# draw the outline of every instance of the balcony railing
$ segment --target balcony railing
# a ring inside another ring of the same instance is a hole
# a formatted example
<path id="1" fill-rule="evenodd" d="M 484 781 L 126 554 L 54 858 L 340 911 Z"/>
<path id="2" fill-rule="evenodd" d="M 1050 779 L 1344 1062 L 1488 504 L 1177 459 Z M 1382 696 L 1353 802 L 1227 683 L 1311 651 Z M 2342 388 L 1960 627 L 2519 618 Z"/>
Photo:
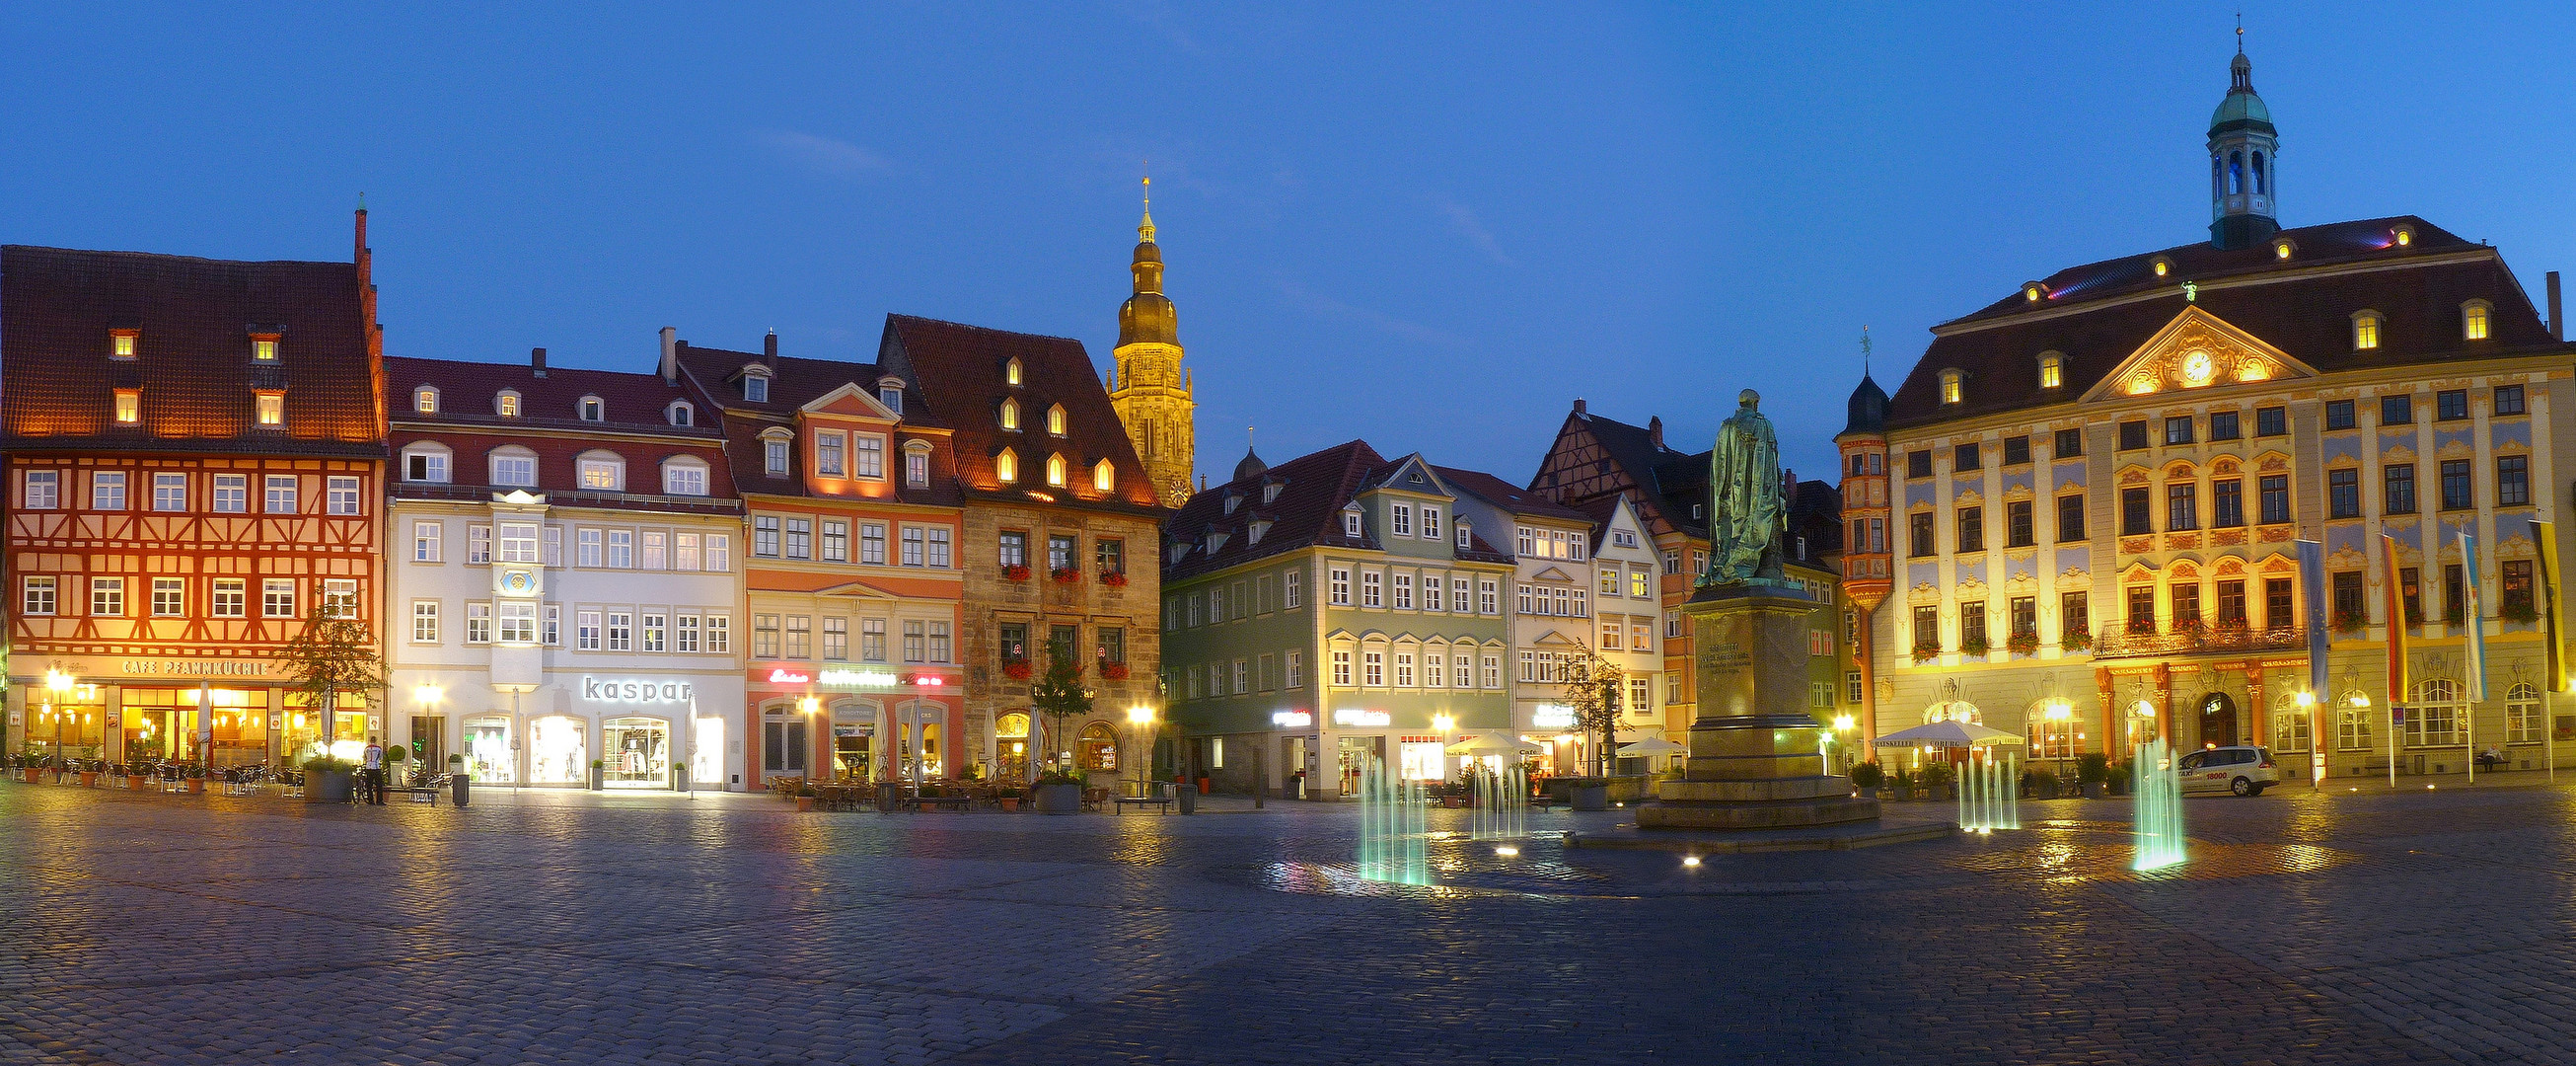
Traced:
<path id="1" fill-rule="evenodd" d="M 515 486 L 498 486 L 400 481 L 393 486 L 393 494 L 400 499 L 424 499 L 489 501 L 496 495 L 517 491 L 529 492 L 556 506 L 579 506 L 587 504 L 715 513 L 739 513 L 743 507 L 739 499 L 725 497 L 689 496 L 592 490 L 534 489 Z"/>
<path id="2" fill-rule="evenodd" d="M 2097 639 L 2092 650 L 2095 658 L 2113 658 L 2241 652 L 2289 651 L 2305 648 L 2305 632 L 2296 627 L 2250 628 L 2222 627 L 2197 631 L 2189 630 L 2152 633 L 2109 632 Z"/>

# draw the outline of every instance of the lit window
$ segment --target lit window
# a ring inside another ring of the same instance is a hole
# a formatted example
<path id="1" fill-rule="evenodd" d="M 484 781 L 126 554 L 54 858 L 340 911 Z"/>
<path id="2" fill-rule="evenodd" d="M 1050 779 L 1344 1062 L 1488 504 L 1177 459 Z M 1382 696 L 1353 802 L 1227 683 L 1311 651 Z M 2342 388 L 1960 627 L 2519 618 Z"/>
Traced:
<path id="1" fill-rule="evenodd" d="M 1944 370 L 1939 376 L 1939 390 L 1940 402 L 1944 404 L 1955 404 L 1962 401 L 1961 374 L 1956 370 Z"/>
<path id="2" fill-rule="evenodd" d="M 1046 464 L 1046 481 L 1049 485 L 1060 487 L 1066 485 L 1066 463 L 1060 454 L 1050 454 Z"/>
<path id="3" fill-rule="evenodd" d="M 1015 356 L 1006 363 L 1006 383 L 1012 386 L 1018 386 L 1023 383 L 1022 364 Z"/>
<path id="4" fill-rule="evenodd" d="M 139 422 L 139 390 L 131 389 L 116 389 L 114 395 L 114 418 L 117 423 L 131 425 Z"/>
<path id="5" fill-rule="evenodd" d="M 995 477 L 1002 483 L 1015 483 L 1018 477 L 1016 454 L 1006 449 L 995 458 Z"/>
<path id="6" fill-rule="evenodd" d="M 504 417 L 516 417 L 520 415 L 520 395 L 511 391 L 505 391 L 498 394 L 496 404 L 497 413 Z"/>
<path id="7" fill-rule="evenodd" d="M 2042 354 L 2039 361 L 2039 383 L 2041 388 L 2052 389 L 2062 386 L 2062 356 L 2053 352 Z"/>
<path id="8" fill-rule="evenodd" d="M 272 362 L 278 359 L 278 339 L 272 335 L 253 338 L 253 356 L 256 361 Z"/>
<path id="9" fill-rule="evenodd" d="M 2353 343 L 2355 350 L 2362 351 L 2373 350 L 2379 347 L 2380 339 L 2381 318 L 2376 312 L 2366 311 L 2355 314 L 2354 319 Z"/>
<path id="10" fill-rule="evenodd" d="M 2464 325 L 2464 339 L 2472 341 L 2489 339 L 2489 305 L 2484 301 L 2473 300 L 2463 305 Z"/>
<path id="11" fill-rule="evenodd" d="M 283 394 L 275 392 L 260 392 L 255 395 L 256 405 L 256 418 L 258 425 L 265 427 L 283 427 Z"/>
<path id="12" fill-rule="evenodd" d="M 1006 399 L 1001 405 L 999 415 L 999 423 L 1001 428 L 1005 430 L 1016 430 L 1020 428 L 1018 405 L 1015 400 Z"/>
<path id="13" fill-rule="evenodd" d="M 579 480 L 582 488 L 615 491 L 622 486 L 621 464 L 614 459 L 596 458 L 583 458 L 579 464 Z"/>
<path id="14" fill-rule="evenodd" d="M 1049 407 L 1046 420 L 1047 432 L 1052 435 L 1063 436 L 1066 431 L 1066 423 L 1065 410 L 1059 405 Z"/>
<path id="15" fill-rule="evenodd" d="M 2412 232 L 2408 227 L 2399 227 L 2394 232 L 2394 243 L 2399 247 L 2406 247 L 2411 245 Z"/>
<path id="16" fill-rule="evenodd" d="M 1113 490 L 1115 482 L 1114 468 L 1108 460 L 1102 460 L 1096 464 L 1093 473 L 1094 486 L 1096 490 L 1105 493 Z"/>
<path id="17" fill-rule="evenodd" d="M 2286 260 L 2290 258 L 2292 253 L 2292 244 L 2286 240 L 2274 242 L 2274 251 L 2277 260 Z"/>
<path id="18" fill-rule="evenodd" d="M 2167 276 L 2170 270 L 2170 262 L 2160 258 L 2153 263 L 2154 274 L 2160 278 Z"/>
<path id="19" fill-rule="evenodd" d="M 139 340 L 139 332 L 132 330 L 114 330 L 111 334 L 111 353 L 113 358 L 130 360 L 136 357 Z"/>
<path id="20" fill-rule="evenodd" d="M 415 409 L 420 414 L 436 414 L 438 409 L 438 394 L 435 388 L 424 386 L 415 389 L 414 399 Z"/>

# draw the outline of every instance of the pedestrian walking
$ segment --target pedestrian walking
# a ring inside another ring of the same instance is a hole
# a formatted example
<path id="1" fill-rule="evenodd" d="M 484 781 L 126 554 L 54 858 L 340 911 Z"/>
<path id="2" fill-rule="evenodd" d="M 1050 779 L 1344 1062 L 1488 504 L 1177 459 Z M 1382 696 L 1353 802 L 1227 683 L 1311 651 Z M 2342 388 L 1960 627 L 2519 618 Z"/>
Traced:
<path id="1" fill-rule="evenodd" d="M 370 737 L 362 758 L 362 768 L 360 780 L 366 803 L 373 805 L 384 805 L 385 782 L 383 765 L 385 752 L 378 737 Z"/>

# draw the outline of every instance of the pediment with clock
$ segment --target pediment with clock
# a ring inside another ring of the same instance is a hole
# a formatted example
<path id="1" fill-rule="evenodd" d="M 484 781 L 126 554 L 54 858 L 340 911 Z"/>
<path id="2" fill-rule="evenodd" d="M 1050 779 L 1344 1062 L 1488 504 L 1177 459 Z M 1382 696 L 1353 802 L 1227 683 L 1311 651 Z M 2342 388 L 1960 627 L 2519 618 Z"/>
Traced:
<path id="1" fill-rule="evenodd" d="M 2194 304 L 2184 309 L 2085 394 L 2085 402 L 2120 399 L 2209 388 L 2315 378 L 2318 371 Z"/>

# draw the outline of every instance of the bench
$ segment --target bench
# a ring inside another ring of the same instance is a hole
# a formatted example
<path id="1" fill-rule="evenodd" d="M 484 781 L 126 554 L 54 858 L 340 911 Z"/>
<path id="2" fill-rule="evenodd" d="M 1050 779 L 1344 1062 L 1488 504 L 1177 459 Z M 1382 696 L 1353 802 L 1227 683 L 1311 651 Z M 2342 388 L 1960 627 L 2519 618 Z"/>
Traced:
<path id="1" fill-rule="evenodd" d="M 1561 801 L 1555 794 L 1542 792 L 1531 796 L 1527 802 L 1530 807 L 1546 809 L 1553 809 L 1561 805 Z"/>
<path id="2" fill-rule="evenodd" d="M 1118 797 L 1114 800 L 1117 805 L 1117 813 L 1123 815 L 1124 810 L 1131 806 L 1157 806 L 1161 808 L 1161 813 L 1168 814 L 1174 801 L 1172 797 L 1158 794 L 1154 796 Z"/>
<path id="3" fill-rule="evenodd" d="M 436 805 L 440 794 L 446 790 L 437 788 L 387 785 L 384 790 L 388 797 L 399 795 L 407 797 L 409 802 Z"/>
<path id="4" fill-rule="evenodd" d="M 927 812 L 935 808 L 954 810 L 958 813 L 966 813 L 972 800 L 970 796 L 960 795 L 913 796 L 910 801 L 916 804 L 919 812 Z"/>

